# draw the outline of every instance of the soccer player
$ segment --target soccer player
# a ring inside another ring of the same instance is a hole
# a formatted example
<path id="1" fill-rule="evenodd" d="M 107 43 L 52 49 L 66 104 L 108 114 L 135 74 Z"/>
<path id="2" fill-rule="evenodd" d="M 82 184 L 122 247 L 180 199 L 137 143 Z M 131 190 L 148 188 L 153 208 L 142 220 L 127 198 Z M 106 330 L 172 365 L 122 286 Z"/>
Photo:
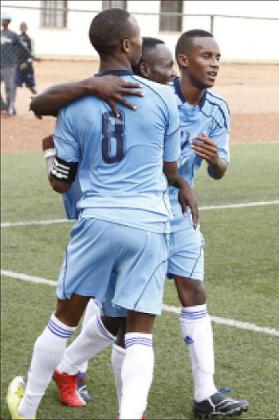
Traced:
<path id="1" fill-rule="evenodd" d="M 118 106 L 118 117 L 114 116 L 105 102 L 88 95 L 62 109 L 59 114 L 54 134 L 56 154 L 55 162 L 50 172 L 50 180 L 55 191 L 63 193 L 68 190 L 75 177 L 78 164 L 82 197 L 79 203 L 80 218 L 73 228 L 58 280 L 57 293 L 58 300 L 56 310 L 42 334 L 36 340 L 26 386 L 22 377 L 15 377 L 9 387 L 7 399 L 12 418 L 35 419 L 37 409 L 55 369 L 62 357 L 68 340 L 73 333 L 91 296 L 95 296 L 102 303 L 109 297 L 110 286 L 114 287 L 113 304 L 128 311 L 125 339 L 126 350 L 121 372 L 122 388 L 120 419 L 140 419 L 147 405 L 147 397 L 152 380 L 153 370 L 152 328 L 156 314 L 160 314 L 166 265 L 168 256 L 168 239 L 170 212 L 168 201 L 166 177 L 170 185 L 178 183 L 177 162 L 180 147 L 179 122 L 175 97 L 167 87 L 139 78 L 143 88 L 144 97 L 137 100 L 137 113 Z M 98 14 L 92 21 L 89 32 L 90 41 L 100 56 L 100 75 L 113 73 L 132 81 L 138 81 L 131 71 L 131 66 L 137 63 L 141 54 L 141 40 L 139 27 L 135 18 L 122 9 L 108 9 Z M 112 340 L 113 318 L 98 316 L 86 325 L 81 335 L 89 340 L 94 329 L 105 340 Z M 183 204 L 184 185 L 183 181 L 180 185 L 180 197 Z M 116 274 L 116 284 L 110 284 L 112 271 Z"/>
<path id="2" fill-rule="evenodd" d="M 16 86 L 21 88 L 24 83 L 28 89 L 34 94 L 37 93 L 35 88 L 36 84 L 35 81 L 34 70 L 31 58 L 22 53 L 22 51 L 18 51 L 18 62 L 16 72 Z M 26 23 L 22 22 L 20 25 L 20 33 L 19 37 L 21 41 L 29 52 L 29 55 L 32 55 L 32 43 L 31 39 L 27 33 L 28 28 Z"/>
<path id="3" fill-rule="evenodd" d="M 184 33 L 179 39 L 176 48 L 176 57 L 182 77 L 174 79 L 174 88 L 177 98 L 180 117 L 182 153 L 179 160 L 180 166 L 179 172 L 192 186 L 197 173 L 203 161 L 207 163 L 209 176 L 216 180 L 224 177 L 229 161 L 229 128 L 230 118 L 227 102 L 207 88 L 213 87 L 219 70 L 220 52 L 216 41 L 209 32 L 201 30 L 192 30 Z M 170 277 L 174 277 L 180 302 L 182 307 L 180 316 L 182 337 L 189 351 L 194 383 L 194 394 L 193 411 L 196 416 L 217 414 L 226 415 L 240 414 L 248 409 L 248 401 L 236 401 L 226 397 L 216 389 L 214 382 L 214 352 L 212 328 L 206 305 L 206 295 L 203 283 L 204 277 L 204 240 L 200 231 L 193 229 L 190 213 L 187 218 L 182 215 L 177 203 L 177 192 L 171 188 L 170 193 L 172 208 L 175 217 L 171 222 L 170 254 L 168 270 Z M 144 39 L 142 56 L 138 64 L 134 69 L 137 74 L 161 83 L 169 83 L 173 77 L 172 60 L 171 54 L 162 41 L 152 38 Z M 42 102 L 48 113 L 56 112 L 56 101 L 42 96 L 37 100 Z M 74 84 L 68 84 L 67 94 L 73 101 L 81 91 Z M 57 90 L 58 100 L 63 102 L 63 93 Z M 51 92 L 55 98 L 55 86 Z"/>

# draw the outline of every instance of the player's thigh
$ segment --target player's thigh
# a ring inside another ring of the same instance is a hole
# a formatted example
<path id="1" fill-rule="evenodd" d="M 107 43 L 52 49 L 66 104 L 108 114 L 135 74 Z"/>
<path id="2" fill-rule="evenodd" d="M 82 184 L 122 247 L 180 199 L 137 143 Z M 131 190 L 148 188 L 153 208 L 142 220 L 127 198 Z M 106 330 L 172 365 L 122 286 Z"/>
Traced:
<path id="1" fill-rule="evenodd" d="M 15 83 L 17 87 L 22 87 L 23 81 L 24 83 L 23 71 L 21 71 L 18 67 L 16 70 Z"/>
<path id="2" fill-rule="evenodd" d="M 119 264 L 117 268 L 119 273 L 114 295 L 113 304 L 134 311 L 152 314 L 160 314 L 168 254 L 168 235 L 144 231 L 144 230 L 127 227 L 121 227 L 118 233 L 121 245 L 118 250 L 118 260 Z"/>
<path id="3" fill-rule="evenodd" d="M 57 305 L 55 313 L 56 317 L 62 322 L 69 326 L 77 326 L 90 298 L 89 297 L 82 296 L 75 294 L 69 299 L 62 300 L 58 299 Z"/>
<path id="4" fill-rule="evenodd" d="M 58 279 L 57 296 L 61 300 L 66 299 L 70 299 L 73 294 L 84 296 L 96 297 L 99 302 L 104 302 L 114 262 L 114 249 L 111 238 L 112 236 L 110 223 L 91 218 L 87 219 L 81 218 L 74 226 L 71 232 L 71 239 L 67 247 L 63 262 Z"/>
<path id="5" fill-rule="evenodd" d="M 170 246 L 167 272 L 169 278 L 176 276 L 202 281 L 204 280 L 204 244 L 205 244 L 203 236 L 199 229 L 195 229 L 192 227 L 181 231 L 175 232 L 170 235 Z"/>

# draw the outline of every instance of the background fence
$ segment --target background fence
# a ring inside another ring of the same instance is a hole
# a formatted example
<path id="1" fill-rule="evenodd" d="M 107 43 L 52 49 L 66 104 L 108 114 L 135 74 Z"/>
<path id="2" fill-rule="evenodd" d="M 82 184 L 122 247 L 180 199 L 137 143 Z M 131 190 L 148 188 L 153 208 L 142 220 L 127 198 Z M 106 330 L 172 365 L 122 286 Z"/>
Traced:
<path id="1" fill-rule="evenodd" d="M 279 2 L 253 2 L 253 9 L 250 2 L 228 1 L 224 2 L 204 1 L 45 1 L 15 1 L 2 2 L 2 8 L 12 15 L 11 29 L 18 32 L 20 22 L 26 21 L 29 28 L 29 33 L 34 42 L 35 53 L 42 58 L 63 58 L 88 59 L 97 56 L 88 39 L 88 29 L 91 21 L 95 14 L 108 7 L 124 7 L 137 18 L 143 35 L 154 36 L 162 38 L 173 52 L 178 36 L 184 31 L 195 28 L 199 28 L 211 31 L 216 38 L 220 46 L 223 60 L 234 61 L 254 61 L 279 62 L 279 52 L 275 41 L 279 39 Z M 256 7 L 256 3 L 262 3 L 261 7 Z M 246 3 L 250 4 L 250 14 Z M 226 9 L 221 3 L 226 3 Z"/>

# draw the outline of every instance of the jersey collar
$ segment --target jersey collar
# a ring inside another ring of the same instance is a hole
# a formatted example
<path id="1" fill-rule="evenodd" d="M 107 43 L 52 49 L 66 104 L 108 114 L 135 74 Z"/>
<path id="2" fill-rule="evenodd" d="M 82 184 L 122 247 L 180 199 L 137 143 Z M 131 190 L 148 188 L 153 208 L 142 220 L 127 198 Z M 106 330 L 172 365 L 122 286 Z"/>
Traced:
<path id="1" fill-rule="evenodd" d="M 128 75 L 132 75 L 134 74 L 132 70 L 110 70 L 102 72 L 96 74 L 96 75 L 94 76 L 99 77 L 107 75 L 123 76 Z"/>
<path id="2" fill-rule="evenodd" d="M 178 77 L 177 76 L 174 80 L 174 87 L 176 95 L 178 96 L 182 103 L 185 103 L 186 101 L 182 92 L 180 81 L 180 78 Z M 207 90 L 205 89 L 204 93 L 200 102 L 198 105 L 201 110 L 204 104 L 205 103 Z"/>

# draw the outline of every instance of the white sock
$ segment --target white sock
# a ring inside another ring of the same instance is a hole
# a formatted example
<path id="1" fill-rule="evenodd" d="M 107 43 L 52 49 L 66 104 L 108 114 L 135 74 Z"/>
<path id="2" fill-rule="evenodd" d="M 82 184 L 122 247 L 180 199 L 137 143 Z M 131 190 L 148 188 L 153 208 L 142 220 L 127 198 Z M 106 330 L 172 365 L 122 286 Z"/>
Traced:
<path id="1" fill-rule="evenodd" d="M 125 356 L 126 350 L 118 345 L 114 344 L 112 349 L 111 360 L 112 367 L 114 372 L 116 389 L 119 407 L 120 409 L 121 391 L 122 385 L 121 378 L 121 374 L 122 366 Z"/>
<path id="2" fill-rule="evenodd" d="M 85 311 L 83 320 L 82 324 L 82 328 L 83 330 L 85 326 L 90 319 L 100 311 L 100 307 L 98 306 L 93 298 L 91 298 L 88 303 Z M 85 361 L 84 363 L 79 366 L 79 372 L 83 374 L 86 374 L 88 367 L 88 361 Z"/>
<path id="3" fill-rule="evenodd" d="M 51 379 L 55 368 L 62 358 L 66 346 L 67 340 L 73 333 L 76 327 L 69 327 L 63 323 L 53 314 L 50 319 L 47 326 L 43 332 L 37 339 L 35 343 L 27 382 L 25 394 L 18 408 L 18 412 L 19 416 L 30 419 L 34 417 L 37 409 Z"/>
<path id="4" fill-rule="evenodd" d="M 210 317 L 208 314 L 206 304 L 189 307 L 183 307 L 181 311 L 181 315 L 180 319 L 181 323 L 181 331 L 183 339 L 187 345 L 189 350 L 189 354 L 192 366 L 192 371 L 194 386 L 194 399 L 199 402 L 207 398 L 216 392 L 217 390 L 215 386 L 213 377 L 214 373 L 214 358 L 213 335 Z"/>
<path id="5" fill-rule="evenodd" d="M 120 419 L 141 419 L 147 406 L 147 400 L 150 387 L 153 379 L 154 357 L 152 345 L 152 334 L 132 333 L 127 333 L 125 336 L 125 340 L 126 354 L 123 362 L 121 374 L 122 386 L 122 391 L 120 409 Z"/>
<path id="6" fill-rule="evenodd" d="M 79 335 L 70 345 L 65 351 L 61 362 L 57 368 L 60 372 L 64 372 L 73 375 L 78 373 L 80 365 L 91 358 L 104 349 L 115 340 L 115 337 L 107 331 L 102 322 L 100 314 L 96 314 L 89 320 Z"/>

